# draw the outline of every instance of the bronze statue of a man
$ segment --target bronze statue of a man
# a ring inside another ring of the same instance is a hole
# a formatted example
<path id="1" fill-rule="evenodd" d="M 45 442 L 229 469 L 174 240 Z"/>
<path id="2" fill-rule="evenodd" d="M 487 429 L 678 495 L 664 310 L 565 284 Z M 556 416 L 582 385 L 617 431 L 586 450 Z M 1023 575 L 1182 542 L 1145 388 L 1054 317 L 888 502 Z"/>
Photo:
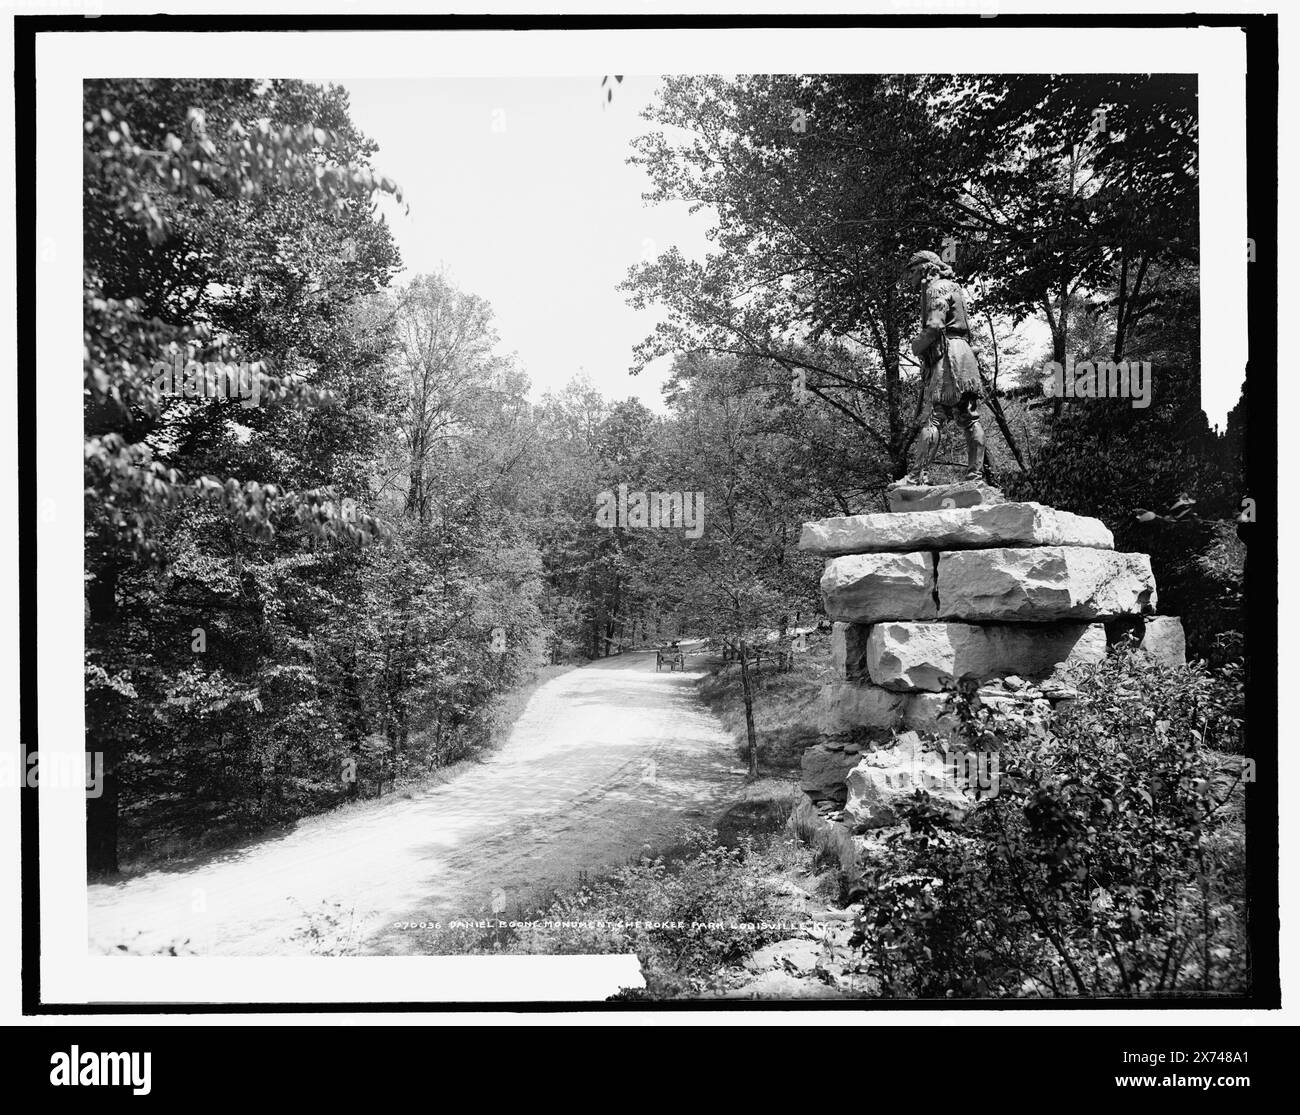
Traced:
<path id="1" fill-rule="evenodd" d="M 979 416 L 978 404 L 983 392 L 976 354 L 971 346 L 965 296 L 961 286 L 954 279 L 952 269 L 931 251 L 919 251 L 909 259 L 902 281 L 908 289 L 921 292 L 921 331 L 911 340 L 911 351 L 922 362 L 923 422 L 914 469 L 907 479 L 910 484 L 929 485 L 929 468 L 937 452 L 943 426 L 952 418 L 963 431 L 967 446 L 967 480 L 978 480 L 982 476 L 984 457 L 984 433 Z"/>

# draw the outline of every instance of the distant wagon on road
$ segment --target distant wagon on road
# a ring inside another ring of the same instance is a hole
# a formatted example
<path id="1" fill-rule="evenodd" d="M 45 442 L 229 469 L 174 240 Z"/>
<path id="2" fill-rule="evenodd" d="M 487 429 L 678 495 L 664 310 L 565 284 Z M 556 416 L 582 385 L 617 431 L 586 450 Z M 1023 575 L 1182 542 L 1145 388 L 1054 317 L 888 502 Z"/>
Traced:
<path id="1" fill-rule="evenodd" d="M 656 672 L 660 671 L 666 663 L 670 670 L 685 669 L 685 654 L 676 642 L 668 646 L 660 646 L 656 648 Z"/>

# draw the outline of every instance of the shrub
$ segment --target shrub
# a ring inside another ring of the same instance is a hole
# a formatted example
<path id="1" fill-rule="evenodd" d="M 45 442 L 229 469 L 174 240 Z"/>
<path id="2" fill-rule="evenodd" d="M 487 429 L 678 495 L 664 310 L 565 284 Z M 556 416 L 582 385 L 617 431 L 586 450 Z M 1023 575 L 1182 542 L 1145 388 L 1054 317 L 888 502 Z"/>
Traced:
<path id="1" fill-rule="evenodd" d="M 551 916 L 566 919 L 597 917 L 626 925 L 617 932 L 640 959 L 647 982 L 646 997 L 659 998 L 692 993 L 706 988 L 718 971 L 743 959 L 750 951 L 782 936 L 780 932 L 765 933 L 757 926 L 776 917 L 775 894 L 762 878 L 744 869 L 747 852 L 752 851 L 752 843 L 732 850 L 719 845 L 711 832 L 695 832 L 690 837 L 690 853 L 673 865 L 661 858 L 623 868 L 608 879 L 578 891 L 557 903 Z M 640 928 L 636 923 L 670 924 L 671 928 Z"/>
<path id="2" fill-rule="evenodd" d="M 1243 764 L 1207 746 L 1207 733 L 1240 728 L 1239 688 L 1194 669 L 1165 668 L 1123 651 L 1080 678 L 1080 698 L 1048 726 L 961 703 L 960 748 L 998 753 L 1001 773 L 995 796 L 984 798 L 954 821 L 920 790 L 907 810 L 907 829 L 888 840 L 864 882 L 856 938 L 886 995 L 922 997 L 1091 996 L 1243 993 L 1248 979 L 1244 918 L 1244 856 L 1239 813 Z"/>

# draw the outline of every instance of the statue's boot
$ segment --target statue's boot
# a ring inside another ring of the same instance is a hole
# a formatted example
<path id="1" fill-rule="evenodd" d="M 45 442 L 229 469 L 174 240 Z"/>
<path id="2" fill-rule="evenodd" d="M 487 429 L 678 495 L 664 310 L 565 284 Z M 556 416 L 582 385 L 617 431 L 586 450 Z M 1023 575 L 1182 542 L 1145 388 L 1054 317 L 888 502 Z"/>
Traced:
<path id="1" fill-rule="evenodd" d="M 965 428 L 968 456 L 968 467 L 965 479 L 969 481 L 982 479 L 985 450 L 985 437 L 981 422 L 977 419 Z"/>

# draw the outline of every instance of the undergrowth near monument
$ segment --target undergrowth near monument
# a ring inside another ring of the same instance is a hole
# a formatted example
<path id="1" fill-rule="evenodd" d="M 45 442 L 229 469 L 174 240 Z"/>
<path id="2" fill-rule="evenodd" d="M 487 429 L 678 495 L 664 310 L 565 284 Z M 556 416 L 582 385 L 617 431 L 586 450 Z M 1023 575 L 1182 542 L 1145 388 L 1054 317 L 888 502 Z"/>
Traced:
<path id="1" fill-rule="evenodd" d="M 899 997 L 1147 997 L 1244 993 L 1249 977 L 1245 908 L 1244 792 L 1250 768 L 1238 754 L 1242 693 L 1234 676 L 1212 676 L 1197 668 L 1166 668 L 1123 650 L 1084 674 L 1078 700 L 1056 715 L 1049 729 L 1005 713 L 964 708 L 960 733 L 966 748 L 1001 754 L 1000 788 L 956 820 L 920 790 L 906 812 L 906 828 L 886 838 L 856 892 L 860 905 L 856 938 L 885 995 Z"/>
<path id="2" fill-rule="evenodd" d="M 711 828 L 685 828 L 677 845 L 661 854 L 644 857 L 601 876 L 583 878 L 537 909 L 469 919 L 427 934 L 421 950 L 433 954 L 600 954 L 636 952 L 641 964 L 646 988 L 626 990 L 622 997 L 659 999 L 697 996 L 721 989 L 727 970 L 738 966 L 753 950 L 794 934 L 782 876 L 804 868 L 807 851 L 786 833 L 770 830 L 743 836 L 728 847 Z"/>

